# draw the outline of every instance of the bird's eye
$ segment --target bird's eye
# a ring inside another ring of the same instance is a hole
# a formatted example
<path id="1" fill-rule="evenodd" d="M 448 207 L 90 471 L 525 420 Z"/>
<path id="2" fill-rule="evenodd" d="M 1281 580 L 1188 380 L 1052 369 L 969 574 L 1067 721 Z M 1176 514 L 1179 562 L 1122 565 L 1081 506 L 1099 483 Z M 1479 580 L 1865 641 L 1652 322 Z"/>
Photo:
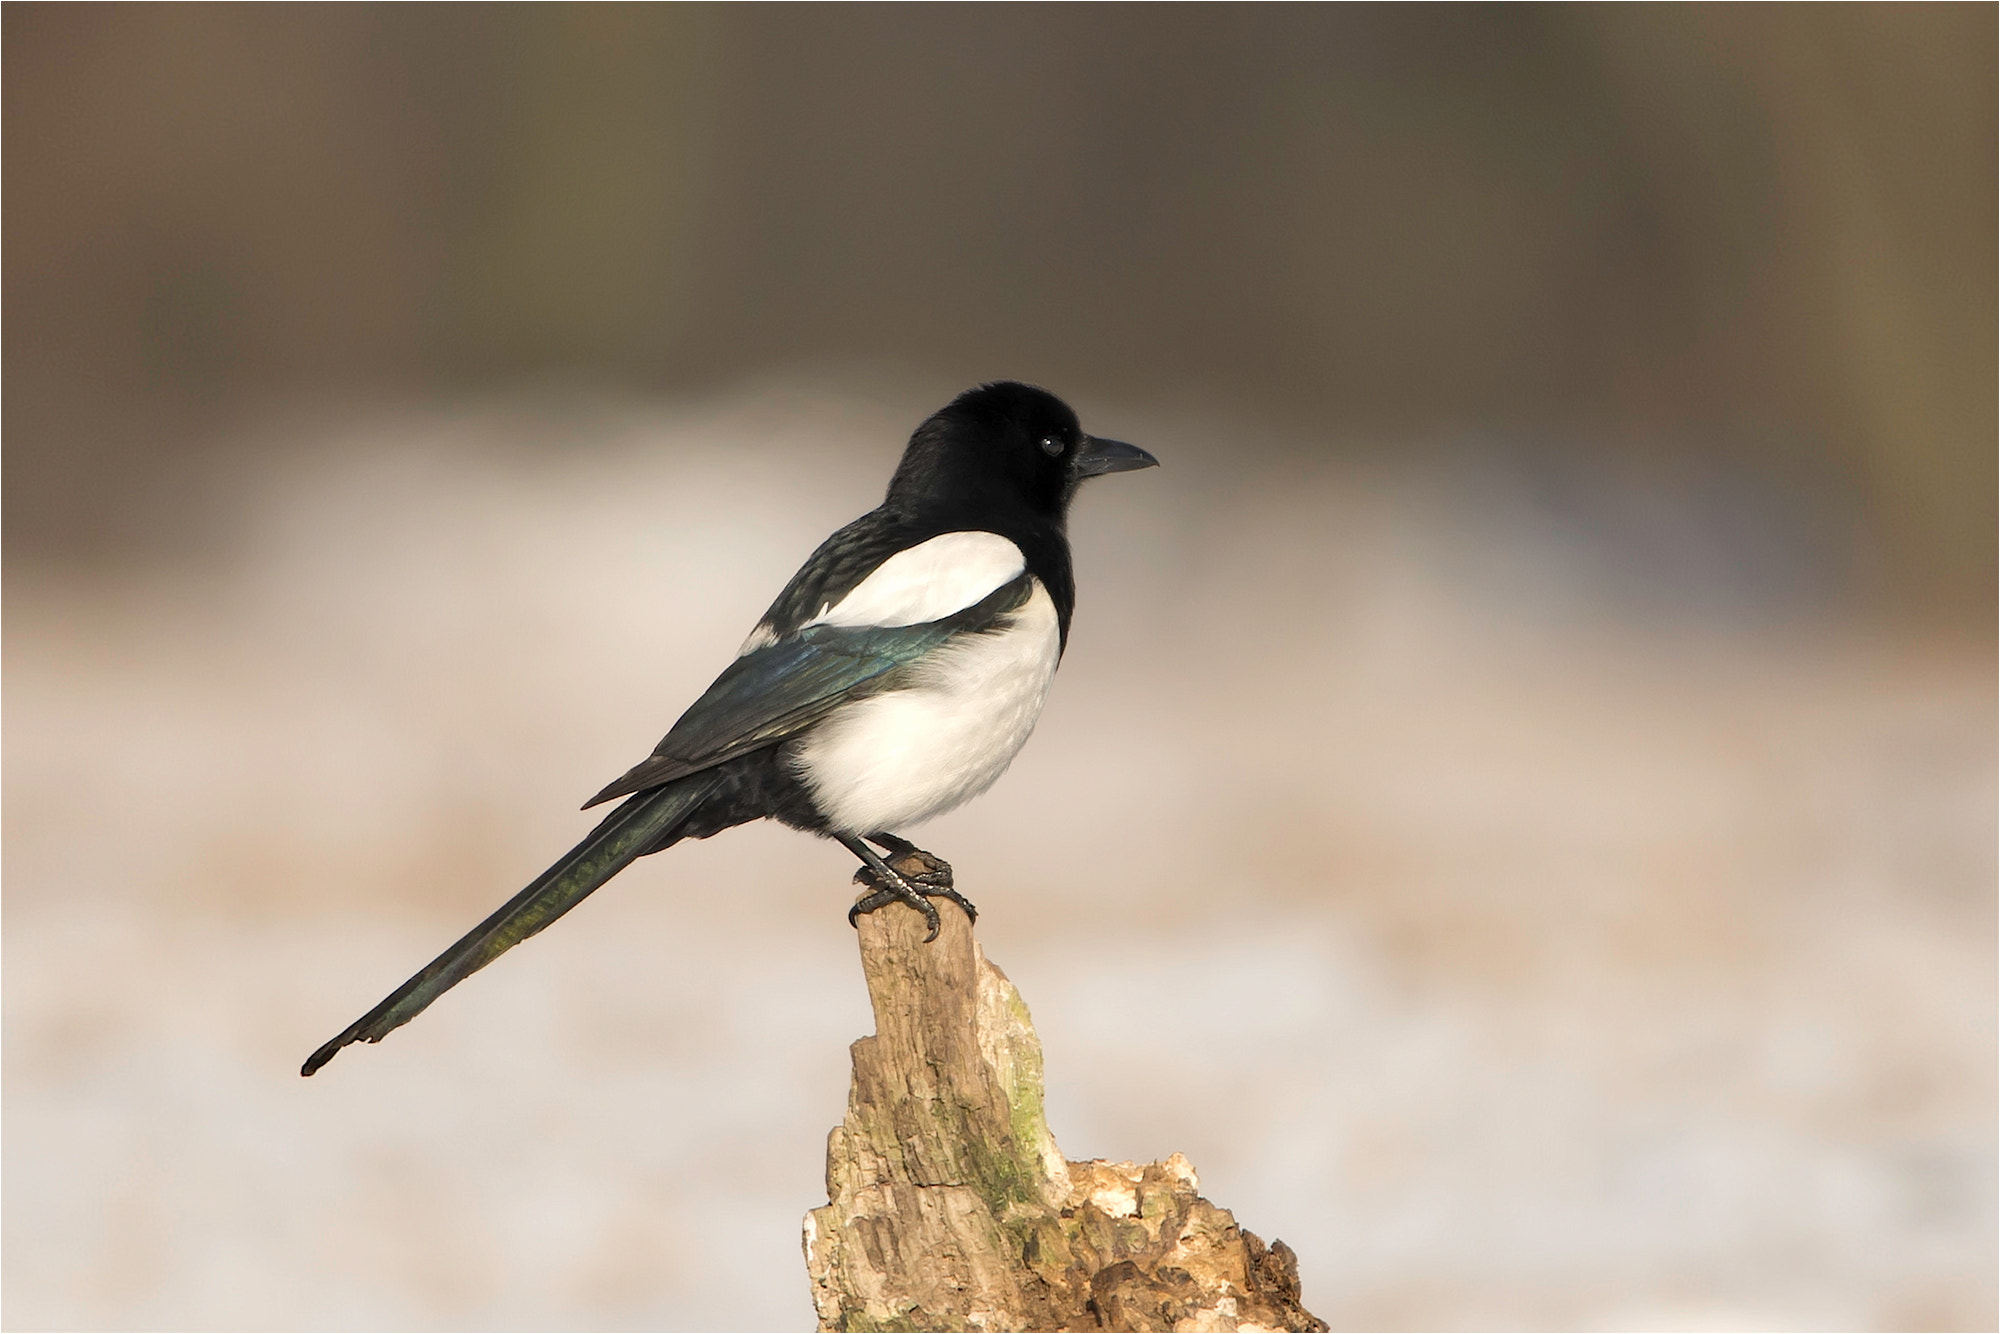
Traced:
<path id="1" fill-rule="evenodd" d="M 1064 444 L 1058 437 L 1052 436 L 1042 437 L 1039 443 L 1044 453 L 1051 457 L 1060 456 L 1064 449 Z"/>

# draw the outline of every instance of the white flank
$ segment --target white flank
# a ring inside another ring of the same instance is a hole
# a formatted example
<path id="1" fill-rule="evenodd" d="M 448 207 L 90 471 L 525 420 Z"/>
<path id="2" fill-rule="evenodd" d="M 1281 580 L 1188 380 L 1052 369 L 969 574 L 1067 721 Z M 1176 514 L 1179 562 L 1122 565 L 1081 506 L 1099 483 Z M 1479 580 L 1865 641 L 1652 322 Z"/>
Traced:
<path id="1" fill-rule="evenodd" d="M 793 745 L 789 757 L 837 833 L 896 832 L 954 808 L 986 790 L 1002 774 L 1033 731 L 1058 664 L 1060 647 L 1057 610 L 1037 579 L 1025 604 L 990 632 L 962 637 L 933 653 L 912 686 L 848 705 Z"/>
<path id="2" fill-rule="evenodd" d="M 984 531 L 959 531 L 940 535 L 889 557 L 837 603 L 824 608 L 808 625 L 893 627 L 929 623 L 970 607 L 1023 572 L 1026 560 L 1017 546 L 1006 538 Z"/>

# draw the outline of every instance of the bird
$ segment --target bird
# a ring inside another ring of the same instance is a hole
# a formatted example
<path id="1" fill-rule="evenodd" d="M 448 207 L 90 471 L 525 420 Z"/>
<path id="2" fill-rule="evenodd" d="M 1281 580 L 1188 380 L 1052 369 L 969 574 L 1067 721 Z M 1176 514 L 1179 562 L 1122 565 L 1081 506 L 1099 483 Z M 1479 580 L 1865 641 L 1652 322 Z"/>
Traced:
<path id="1" fill-rule="evenodd" d="M 971 388 L 925 419 L 912 433 L 880 505 L 835 532 L 813 552 L 752 629 L 736 657 L 643 760 L 593 795 L 583 809 L 624 798 L 579 844 L 374 1008 L 308 1057 L 300 1073 L 310 1077 L 350 1043 L 379 1042 L 465 978 L 559 918 L 637 858 L 761 818 L 837 841 L 862 862 L 855 879 L 868 888 L 847 913 L 849 922 L 897 902 L 922 913 L 933 941 L 941 923 L 932 898 L 945 899 L 976 919 L 976 908 L 954 889 L 950 864 L 915 846 L 899 832 L 978 797 L 999 778 L 1031 735 L 1066 647 L 1076 597 L 1066 517 L 1080 485 L 1092 477 L 1158 466 L 1142 447 L 1084 433 L 1074 410 L 1044 388 L 1000 380 Z"/>

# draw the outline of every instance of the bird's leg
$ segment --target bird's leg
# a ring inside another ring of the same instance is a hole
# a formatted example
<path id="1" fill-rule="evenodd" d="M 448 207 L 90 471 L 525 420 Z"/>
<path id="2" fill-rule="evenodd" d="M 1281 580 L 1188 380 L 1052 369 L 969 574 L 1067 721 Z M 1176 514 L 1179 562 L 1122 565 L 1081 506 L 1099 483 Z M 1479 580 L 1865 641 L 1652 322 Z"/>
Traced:
<path id="1" fill-rule="evenodd" d="M 952 867 L 942 859 L 893 834 L 884 832 L 867 835 L 867 839 L 883 848 L 888 857 L 903 862 L 915 859 L 918 866 L 913 870 L 906 865 L 898 869 L 913 884 L 950 889 L 953 883 Z"/>
<path id="2" fill-rule="evenodd" d="M 977 909 L 971 902 L 955 891 L 951 866 L 942 859 L 893 834 L 879 831 L 866 837 L 880 846 L 890 855 L 903 878 L 925 896 L 945 898 L 958 905 L 967 915 L 969 921 L 976 922 Z"/>
<path id="3" fill-rule="evenodd" d="M 877 887 L 856 902 L 848 914 L 850 925 L 858 925 L 857 920 L 862 913 L 871 913 L 890 903 L 902 902 L 921 912 L 928 925 L 927 943 L 935 940 L 940 928 L 938 912 L 923 895 L 861 840 L 840 834 L 837 839 L 865 864 L 856 877 L 857 881 Z"/>

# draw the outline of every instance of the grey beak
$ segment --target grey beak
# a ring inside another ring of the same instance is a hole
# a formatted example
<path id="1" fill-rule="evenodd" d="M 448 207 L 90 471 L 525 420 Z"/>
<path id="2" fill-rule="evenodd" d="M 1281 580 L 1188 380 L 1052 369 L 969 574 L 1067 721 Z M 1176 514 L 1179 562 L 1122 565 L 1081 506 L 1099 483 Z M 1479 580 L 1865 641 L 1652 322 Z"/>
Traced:
<path id="1" fill-rule="evenodd" d="M 1072 458 L 1071 474 L 1078 479 L 1105 474 L 1158 466 L 1158 460 L 1144 449 L 1119 441 L 1091 436 L 1085 438 L 1083 446 Z"/>

